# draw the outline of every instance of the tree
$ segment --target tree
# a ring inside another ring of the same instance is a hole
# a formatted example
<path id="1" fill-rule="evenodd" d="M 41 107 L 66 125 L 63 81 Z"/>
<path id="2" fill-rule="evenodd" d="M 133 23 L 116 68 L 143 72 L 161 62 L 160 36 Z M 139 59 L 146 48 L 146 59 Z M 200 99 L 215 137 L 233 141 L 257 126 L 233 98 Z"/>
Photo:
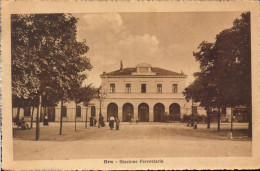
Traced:
<path id="1" fill-rule="evenodd" d="M 97 95 L 98 89 L 94 87 L 90 84 L 88 86 L 82 87 L 78 87 L 77 89 L 76 85 L 70 92 L 69 90 L 69 99 L 75 101 L 75 132 L 76 130 L 76 121 L 77 105 L 82 102 L 83 102 L 83 105 L 86 106 L 87 106 L 92 99 L 97 97 Z M 87 117 L 86 118 L 87 120 Z"/>
<path id="2" fill-rule="evenodd" d="M 32 14 L 28 15 L 12 15 L 12 85 L 13 94 L 18 97 L 22 97 L 37 96 L 39 99 L 39 107 L 40 113 L 42 104 L 47 104 L 51 97 L 53 98 L 52 103 L 56 103 L 60 100 L 66 100 L 68 96 L 67 93 L 73 86 L 81 84 L 83 80 L 87 78 L 85 70 L 90 70 L 92 66 L 89 59 L 84 55 L 89 49 L 85 41 L 79 43 L 76 39 L 76 35 L 77 31 L 76 26 L 78 19 L 69 14 Z M 37 116 L 36 135 L 36 140 L 39 140 L 39 116 Z M 48 99 L 42 102 L 42 99 Z M 62 124 L 62 116 L 61 118 L 61 126 Z M 62 133 L 61 128 L 59 133 Z M 41 98 L 45 96 L 47 98 Z"/>
<path id="3" fill-rule="evenodd" d="M 201 72 L 195 73 L 196 79 L 193 84 L 186 88 L 184 92 L 186 99 L 193 98 L 207 109 L 208 107 L 212 107 L 220 109 L 220 107 L 235 107 L 241 105 L 251 107 L 251 60 L 250 27 L 250 13 L 248 12 L 242 14 L 240 19 L 235 20 L 232 28 L 224 30 L 217 35 L 215 43 L 202 42 L 198 48 L 200 50 L 193 54 L 195 58 L 200 64 Z M 220 111 L 218 117 L 218 131 L 220 128 Z M 249 125 L 249 132 L 251 131 L 250 124 Z"/>

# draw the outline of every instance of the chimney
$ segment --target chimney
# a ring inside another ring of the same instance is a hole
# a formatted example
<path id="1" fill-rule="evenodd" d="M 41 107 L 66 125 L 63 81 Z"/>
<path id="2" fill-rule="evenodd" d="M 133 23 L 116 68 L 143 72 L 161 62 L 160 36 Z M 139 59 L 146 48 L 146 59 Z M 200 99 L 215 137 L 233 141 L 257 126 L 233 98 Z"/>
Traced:
<path id="1" fill-rule="evenodd" d="M 103 75 L 106 75 L 106 72 L 104 70 Z"/>
<path id="2" fill-rule="evenodd" d="M 123 70 L 123 64 L 121 59 L 120 66 L 120 70 Z"/>
<path id="3" fill-rule="evenodd" d="M 184 73 L 181 69 L 181 74 L 185 74 Z"/>

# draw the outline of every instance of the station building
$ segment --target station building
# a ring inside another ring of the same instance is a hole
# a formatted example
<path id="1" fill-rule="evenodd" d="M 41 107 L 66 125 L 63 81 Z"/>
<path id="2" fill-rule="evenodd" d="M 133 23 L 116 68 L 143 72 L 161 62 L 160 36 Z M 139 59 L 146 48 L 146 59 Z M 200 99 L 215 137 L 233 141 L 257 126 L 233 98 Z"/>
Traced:
<path id="1" fill-rule="evenodd" d="M 182 92 L 186 86 L 186 82 L 187 76 L 183 72 L 179 73 L 172 71 L 156 67 L 153 67 L 149 64 L 144 63 L 136 65 L 136 67 L 123 68 L 122 62 L 120 68 L 121 69 L 107 73 L 103 72 L 100 76 L 102 80 L 101 84 L 102 88 L 98 98 L 92 100 L 87 107 L 82 104 L 78 104 L 76 107 L 74 102 L 66 102 L 61 110 L 61 105 L 60 103 L 55 107 L 42 108 L 42 113 L 41 120 L 43 120 L 44 115 L 48 115 L 50 121 L 60 121 L 60 113 L 62 109 L 63 120 L 64 121 L 76 121 L 86 121 L 90 116 L 94 116 L 98 119 L 101 113 L 106 121 L 112 115 L 119 118 L 123 122 L 133 121 L 148 122 L 164 122 L 167 114 L 170 121 L 180 121 L 184 115 L 189 115 L 192 113 L 191 106 L 191 102 L 187 102 Z M 20 117 L 24 117 L 28 121 L 30 120 L 32 112 L 32 108 L 26 108 L 20 112 Z M 195 107 L 197 115 L 206 115 L 206 111 L 200 107 Z M 15 115 L 17 109 L 13 109 L 13 115 Z M 34 121 L 36 118 L 36 112 L 34 112 Z"/>

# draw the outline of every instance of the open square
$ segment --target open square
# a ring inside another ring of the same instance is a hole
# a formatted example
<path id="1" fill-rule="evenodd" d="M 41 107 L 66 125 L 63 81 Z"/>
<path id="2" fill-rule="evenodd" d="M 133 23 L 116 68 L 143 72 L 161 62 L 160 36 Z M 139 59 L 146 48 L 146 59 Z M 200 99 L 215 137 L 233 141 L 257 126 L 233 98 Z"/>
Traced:
<path id="1" fill-rule="evenodd" d="M 108 158 L 146 158 L 189 157 L 250 157 L 252 144 L 251 139 L 247 138 L 247 123 L 236 123 L 234 126 L 234 140 L 227 137 L 230 128 L 230 124 L 221 124 L 222 131 L 216 132 L 217 124 L 213 123 L 211 129 L 207 129 L 205 124 L 198 124 L 198 129 L 193 129 L 192 127 L 188 127 L 186 123 L 123 123 L 118 131 L 109 129 L 108 125 L 102 128 L 94 127 L 89 127 L 85 128 L 85 123 L 81 122 L 77 124 L 77 131 L 74 130 L 74 123 L 64 123 L 63 130 L 63 135 L 59 135 L 59 123 L 50 123 L 50 126 L 40 128 L 40 140 L 35 142 L 35 129 L 27 130 L 14 130 L 14 160 L 34 160 L 67 159 Z"/>

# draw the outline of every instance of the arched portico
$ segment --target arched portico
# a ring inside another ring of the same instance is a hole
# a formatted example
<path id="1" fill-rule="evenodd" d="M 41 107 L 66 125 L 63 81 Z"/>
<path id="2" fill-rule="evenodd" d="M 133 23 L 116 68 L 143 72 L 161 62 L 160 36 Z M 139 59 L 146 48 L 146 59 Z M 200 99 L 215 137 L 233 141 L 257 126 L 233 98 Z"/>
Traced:
<path id="1" fill-rule="evenodd" d="M 154 122 L 163 122 L 164 120 L 165 107 L 164 106 L 162 103 L 158 103 L 154 105 Z"/>
<path id="2" fill-rule="evenodd" d="M 118 105 L 115 103 L 109 103 L 107 107 L 107 119 L 108 121 L 110 116 L 118 117 Z"/>
<path id="3" fill-rule="evenodd" d="M 149 122 L 149 105 L 145 103 L 141 103 L 140 105 L 139 103 L 138 110 L 138 120 L 141 122 Z"/>
<path id="4" fill-rule="evenodd" d="M 122 121 L 124 122 L 128 122 L 132 119 L 130 118 L 134 118 L 134 108 L 132 104 L 130 103 L 125 103 L 123 106 L 123 110 L 122 108 L 123 112 L 123 116 Z"/>

